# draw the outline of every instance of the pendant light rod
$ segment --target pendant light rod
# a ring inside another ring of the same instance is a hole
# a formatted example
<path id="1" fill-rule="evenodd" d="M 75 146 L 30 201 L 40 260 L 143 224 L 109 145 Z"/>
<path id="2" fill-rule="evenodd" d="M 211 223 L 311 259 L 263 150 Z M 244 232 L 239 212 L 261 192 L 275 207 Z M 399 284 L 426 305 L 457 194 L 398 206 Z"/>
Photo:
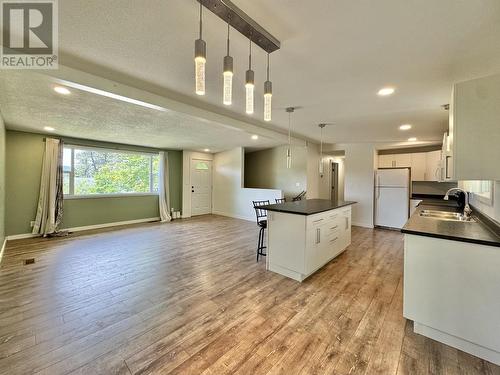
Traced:
<path id="1" fill-rule="evenodd" d="M 226 22 L 230 15 L 232 19 L 231 26 L 246 37 L 249 38 L 251 33 L 253 33 L 253 41 L 256 44 L 266 52 L 271 53 L 281 48 L 280 41 L 260 25 L 248 15 L 229 0 L 196 0 L 210 11 Z"/>
<path id="2" fill-rule="evenodd" d="M 203 9 L 202 5 L 202 1 L 200 0 L 199 18 L 199 39 L 202 39 L 202 31 L 203 27 L 202 22 L 202 9 Z"/>

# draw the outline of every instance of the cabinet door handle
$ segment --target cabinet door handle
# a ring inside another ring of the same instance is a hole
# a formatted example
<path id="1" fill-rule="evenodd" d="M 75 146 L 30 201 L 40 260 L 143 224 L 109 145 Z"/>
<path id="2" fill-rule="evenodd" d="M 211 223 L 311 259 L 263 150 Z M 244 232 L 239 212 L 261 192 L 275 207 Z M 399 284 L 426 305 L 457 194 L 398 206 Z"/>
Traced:
<path id="1" fill-rule="evenodd" d="M 313 223 L 319 223 L 317 222 L 323 221 L 323 217 L 322 219 L 314 220 Z"/>
<path id="2" fill-rule="evenodd" d="M 320 228 L 317 228 L 316 231 L 316 244 L 319 244 L 321 240 Z"/>
<path id="3" fill-rule="evenodd" d="M 338 228 L 338 225 L 336 225 L 332 227 L 329 229 L 334 229 Z"/>
<path id="4" fill-rule="evenodd" d="M 345 229 L 348 230 L 349 228 L 349 218 L 347 217 L 345 217 L 345 226 L 346 224 Z"/>
<path id="5" fill-rule="evenodd" d="M 335 238 L 330 240 L 330 242 L 335 242 L 338 238 L 339 237 L 335 237 Z"/>

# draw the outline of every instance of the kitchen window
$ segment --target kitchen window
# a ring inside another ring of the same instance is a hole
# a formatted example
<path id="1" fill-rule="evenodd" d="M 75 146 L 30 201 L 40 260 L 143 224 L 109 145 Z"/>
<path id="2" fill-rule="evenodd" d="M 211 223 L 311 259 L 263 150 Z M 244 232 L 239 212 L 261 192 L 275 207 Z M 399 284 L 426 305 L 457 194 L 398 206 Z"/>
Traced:
<path id="1" fill-rule="evenodd" d="M 477 180 L 475 181 L 464 181 L 463 184 L 465 190 L 473 194 L 474 198 L 477 198 L 481 202 L 488 205 L 493 206 L 493 193 L 494 187 L 493 181 L 481 181 Z"/>
<path id="2" fill-rule="evenodd" d="M 146 153 L 98 148 L 72 145 L 64 146 L 63 164 L 63 191 L 66 199 L 114 196 L 141 195 L 158 194 L 159 158 L 158 153 Z"/>

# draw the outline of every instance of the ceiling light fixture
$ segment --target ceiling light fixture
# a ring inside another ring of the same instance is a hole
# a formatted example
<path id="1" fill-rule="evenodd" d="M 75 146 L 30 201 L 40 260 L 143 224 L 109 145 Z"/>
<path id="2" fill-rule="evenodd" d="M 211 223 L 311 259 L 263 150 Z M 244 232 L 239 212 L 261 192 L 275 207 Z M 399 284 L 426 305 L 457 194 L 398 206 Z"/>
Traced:
<path id="1" fill-rule="evenodd" d="M 395 91 L 396 90 L 392 87 L 387 87 L 383 88 L 378 91 L 378 95 L 381 96 L 387 96 L 392 95 Z"/>
<path id="2" fill-rule="evenodd" d="M 252 135 L 251 138 L 253 140 L 258 140 L 259 139 L 258 135 Z"/>
<path id="3" fill-rule="evenodd" d="M 404 124 L 400 126 L 399 129 L 405 131 L 403 130 L 408 130 L 412 128 L 412 125 L 410 124 Z"/>
<path id="4" fill-rule="evenodd" d="M 54 86 L 54 91 L 60 94 L 65 95 L 69 95 L 71 93 L 70 90 L 65 87 L 61 86 L 56 86 L 55 88 Z"/>
<path id="5" fill-rule="evenodd" d="M 156 110 L 164 112 L 168 112 L 168 109 L 157 105 L 127 97 L 109 92 L 91 87 L 68 81 L 58 80 L 58 82 L 70 87 L 87 92 L 98 95 L 121 101 L 132 104 L 141 106 L 147 108 Z"/>
<path id="6" fill-rule="evenodd" d="M 409 143 L 410 142 L 414 142 L 417 141 L 417 138 L 415 137 L 412 137 L 408 138 Z"/>
<path id="7" fill-rule="evenodd" d="M 199 39 L 195 40 L 195 91 L 197 95 L 205 95 L 205 75 L 206 53 L 206 42 L 202 38 L 202 0 L 200 0 L 199 15 Z"/>
<path id="8" fill-rule="evenodd" d="M 43 129 L 46 131 L 52 132 L 55 131 L 55 128 L 49 126 L 45 126 Z"/>
<path id="9" fill-rule="evenodd" d="M 230 55 L 230 18 L 227 24 L 227 54 L 223 60 L 223 105 L 232 105 L 232 91 L 233 69 L 233 59 Z"/>
<path id="10" fill-rule="evenodd" d="M 272 83 L 270 80 L 270 55 L 268 52 L 267 57 L 267 78 L 264 84 L 264 120 L 269 122 L 272 118 Z"/>
<path id="11" fill-rule="evenodd" d="M 319 173 L 322 178 L 324 173 L 323 156 L 323 129 L 328 125 L 333 125 L 329 123 L 321 123 L 318 125 L 320 129 L 320 150 L 319 169 Z"/>
<path id="12" fill-rule="evenodd" d="M 289 169 L 291 168 L 292 164 L 291 142 L 291 113 L 293 113 L 295 109 L 294 107 L 289 107 L 285 109 L 288 114 L 288 144 L 286 156 L 286 168 Z"/>
<path id="13" fill-rule="evenodd" d="M 204 148 L 204 152 L 210 152 L 210 149 L 206 148 L 205 150 Z"/>
<path id="14" fill-rule="evenodd" d="M 245 85 L 246 91 L 246 114 L 253 114 L 254 110 L 254 72 L 251 68 L 252 58 L 252 39 L 253 38 L 249 37 L 249 68 L 246 72 L 246 81 Z"/>

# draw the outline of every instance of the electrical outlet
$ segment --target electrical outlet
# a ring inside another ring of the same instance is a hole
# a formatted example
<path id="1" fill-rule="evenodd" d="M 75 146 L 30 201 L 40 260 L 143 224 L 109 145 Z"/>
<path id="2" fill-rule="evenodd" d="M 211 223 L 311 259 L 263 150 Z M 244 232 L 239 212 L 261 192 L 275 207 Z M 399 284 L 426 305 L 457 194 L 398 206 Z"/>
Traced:
<path id="1" fill-rule="evenodd" d="M 296 184 L 296 187 L 300 187 L 300 182 L 296 182 L 295 186 Z"/>

